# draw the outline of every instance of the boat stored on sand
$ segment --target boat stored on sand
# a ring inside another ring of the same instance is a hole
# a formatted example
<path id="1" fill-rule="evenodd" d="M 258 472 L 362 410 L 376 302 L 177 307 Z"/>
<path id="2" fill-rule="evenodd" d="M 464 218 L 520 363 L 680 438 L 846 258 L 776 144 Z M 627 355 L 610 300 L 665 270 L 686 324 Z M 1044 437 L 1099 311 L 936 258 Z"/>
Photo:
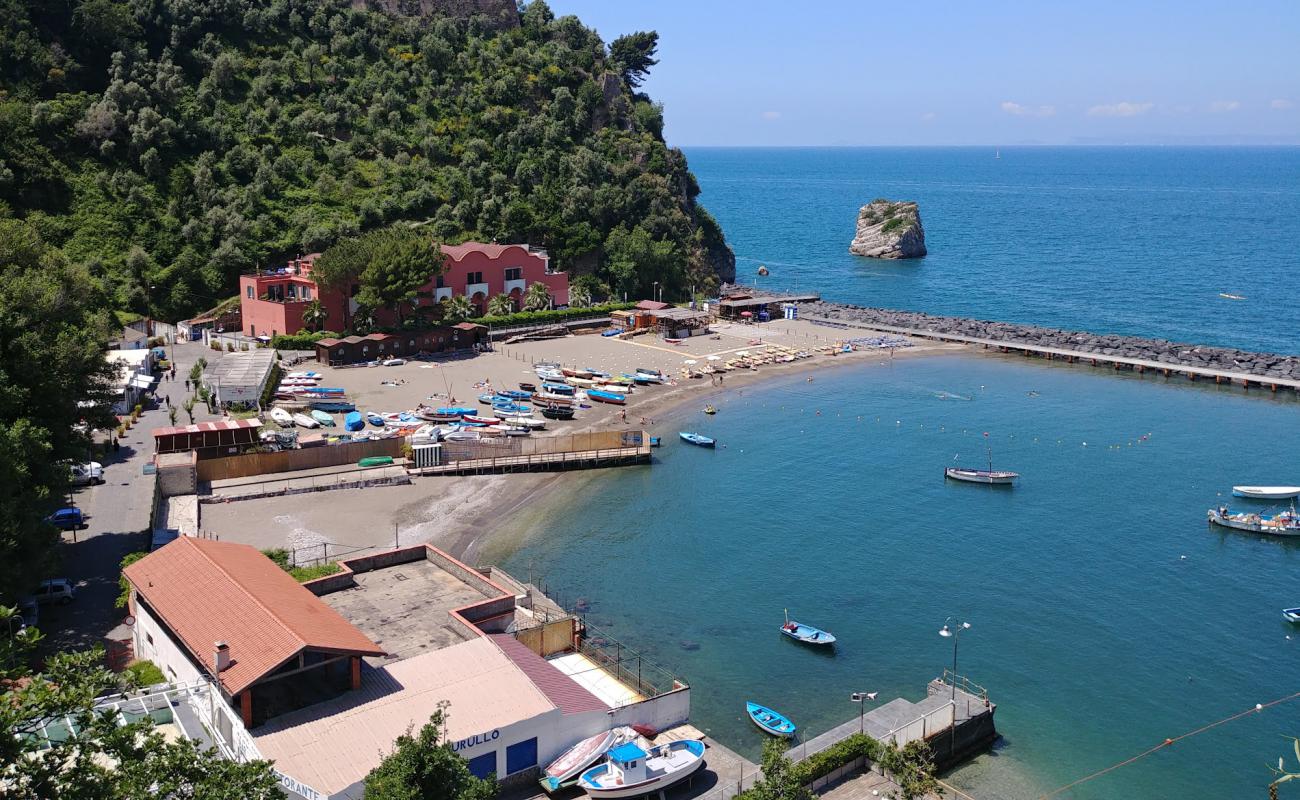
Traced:
<path id="1" fill-rule="evenodd" d="M 621 393 L 603 391 L 592 389 L 587 391 L 587 395 L 590 400 L 605 403 L 621 405 L 626 404 L 626 396 Z"/>
<path id="2" fill-rule="evenodd" d="M 271 409 L 269 414 L 273 422 L 282 427 L 291 427 L 293 424 L 293 416 L 287 411 L 281 408 L 276 407 Z"/>
<path id="3" fill-rule="evenodd" d="M 540 413 L 545 417 L 549 419 L 560 420 L 572 420 L 575 415 L 575 411 L 572 407 L 568 407 L 556 405 L 550 405 L 541 408 Z"/>
<path id="4" fill-rule="evenodd" d="M 369 424 L 378 427 L 384 427 L 385 421 L 383 417 L 374 411 L 366 413 L 366 419 Z"/>
<path id="5" fill-rule="evenodd" d="M 628 798 L 654 794 L 690 776 L 703 765 L 705 748 L 702 741 L 690 739 L 670 742 L 653 748 L 647 752 L 634 743 L 624 743 L 609 751 L 606 762 L 584 771 L 578 779 L 578 784 L 588 795 L 598 798 Z"/>
<path id="6" fill-rule="evenodd" d="M 545 768 L 540 784 L 547 793 L 575 784 L 579 775 L 601 757 L 620 740 L 620 729 L 615 728 L 590 737 L 579 742 L 567 750 Z"/>
<path id="7" fill-rule="evenodd" d="M 313 417 L 302 413 L 297 413 L 292 415 L 293 421 L 299 426 L 307 428 L 316 428 L 320 427 L 320 423 Z"/>
<path id="8" fill-rule="evenodd" d="M 349 431 L 361 431 L 364 427 L 364 422 L 361 413 L 353 410 L 345 414 L 344 423 L 345 429 Z"/>

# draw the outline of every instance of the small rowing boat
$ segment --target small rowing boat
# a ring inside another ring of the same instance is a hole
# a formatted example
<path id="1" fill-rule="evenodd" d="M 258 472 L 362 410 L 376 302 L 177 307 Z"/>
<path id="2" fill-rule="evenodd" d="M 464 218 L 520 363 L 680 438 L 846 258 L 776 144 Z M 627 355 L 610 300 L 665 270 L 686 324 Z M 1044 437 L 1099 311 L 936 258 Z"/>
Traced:
<path id="1" fill-rule="evenodd" d="M 716 443 L 715 439 L 692 432 L 679 432 L 680 438 L 690 444 L 701 447 L 710 448 L 715 447 Z"/>
<path id="2" fill-rule="evenodd" d="M 291 427 L 293 424 L 293 416 L 287 411 L 281 408 L 276 407 L 271 409 L 269 413 L 272 420 L 278 425 L 282 427 Z"/>
<path id="3" fill-rule="evenodd" d="M 707 415 L 716 415 L 716 408 L 711 405 L 706 405 L 702 411 Z"/>
<path id="4" fill-rule="evenodd" d="M 299 426 L 307 428 L 318 428 L 321 424 L 311 416 L 301 413 L 295 413 L 292 417 L 293 421 Z"/>
<path id="5" fill-rule="evenodd" d="M 366 414 L 366 419 L 369 424 L 376 427 L 385 427 L 385 419 L 379 414 L 373 411 Z"/>
<path id="6" fill-rule="evenodd" d="M 1231 529 L 1263 534 L 1288 537 L 1300 536 L 1300 517 L 1293 508 L 1274 515 L 1251 513 L 1232 512 L 1225 506 L 1207 510 L 1208 521 L 1212 524 Z"/>
<path id="7" fill-rule="evenodd" d="M 500 424 L 501 420 L 495 417 L 484 417 L 476 415 L 465 415 L 463 418 L 465 422 L 474 425 L 479 425 L 490 426 Z"/>
<path id="8" fill-rule="evenodd" d="M 1247 298 L 1243 296 L 1237 294 L 1229 293 L 1223 293 L 1219 293 L 1219 297 L 1226 299 L 1235 300 L 1246 300 Z"/>
<path id="9" fill-rule="evenodd" d="M 833 645 L 836 641 L 836 637 L 827 631 L 789 619 L 787 611 L 784 623 L 781 627 L 781 633 L 802 643 L 824 646 Z"/>
<path id="10" fill-rule="evenodd" d="M 774 736 L 783 737 L 790 737 L 794 735 L 797 729 L 795 724 L 785 716 L 774 710 L 753 702 L 746 702 L 746 711 L 751 720 L 764 732 Z"/>
<path id="11" fill-rule="evenodd" d="M 590 379 L 594 376 L 590 371 L 583 369 L 562 368 L 560 371 L 563 376 L 570 378 Z"/>
<path id="12" fill-rule="evenodd" d="M 1246 498 L 1271 500 L 1288 499 L 1300 496 L 1300 487 L 1292 486 L 1234 486 L 1231 493 L 1235 496 Z"/>
<path id="13" fill-rule="evenodd" d="M 499 390 L 495 393 L 497 397 L 513 401 L 524 400 L 529 400 L 532 396 L 533 391 L 511 390 Z"/>
<path id="14" fill-rule="evenodd" d="M 564 383 L 552 382 L 543 382 L 541 386 L 542 393 L 572 397 L 577 393 L 574 387 Z"/>
<path id="15" fill-rule="evenodd" d="M 540 413 L 545 417 L 549 419 L 560 420 L 572 420 L 576 414 L 572 407 L 554 406 L 547 406 L 542 408 Z"/>
<path id="16" fill-rule="evenodd" d="M 604 403 L 622 405 L 626 404 L 626 396 L 623 394 L 592 389 L 587 391 L 587 395 L 590 400 Z"/>
<path id="17" fill-rule="evenodd" d="M 332 416 L 324 411 L 317 409 L 313 409 L 311 412 L 311 416 L 321 425 L 327 427 L 332 427 L 336 426 L 336 422 Z"/>
<path id="18" fill-rule="evenodd" d="M 1282 613 L 1285 620 L 1292 623 L 1300 623 L 1300 607 L 1283 609 Z"/>
<path id="19" fill-rule="evenodd" d="M 353 432 L 362 430 L 364 427 L 364 422 L 360 413 L 356 411 L 350 411 L 345 414 L 344 423 L 345 429 Z"/>
<path id="20" fill-rule="evenodd" d="M 578 779 L 578 785 L 590 796 L 596 798 L 630 798 L 652 795 L 690 776 L 703 765 L 705 749 L 703 742 L 692 739 L 674 741 L 653 748 L 647 752 L 633 742 L 621 744 L 608 752 L 606 762 L 584 771 Z"/>
<path id="21" fill-rule="evenodd" d="M 579 742 L 567 750 L 545 768 L 540 784 L 545 791 L 549 793 L 574 784 L 580 774 L 608 751 L 619 739 L 618 728 L 594 735 Z"/>
<path id="22" fill-rule="evenodd" d="M 1008 471 L 978 470 L 949 467 L 944 470 L 946 478 L 960 481 L 990 485 L 1012 485 L 1019 477 L 1018 473 Z"/>

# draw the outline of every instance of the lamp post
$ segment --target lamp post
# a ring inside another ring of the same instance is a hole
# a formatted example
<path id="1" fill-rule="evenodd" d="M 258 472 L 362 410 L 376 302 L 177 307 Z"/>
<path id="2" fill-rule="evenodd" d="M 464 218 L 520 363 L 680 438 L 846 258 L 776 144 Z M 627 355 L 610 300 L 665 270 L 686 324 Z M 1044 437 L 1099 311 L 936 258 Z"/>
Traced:
<path id="1" fill-rule="evenodd" d="M 971 628 L 971 623 L 964 621 L 959 621 L 949 615 L 940 631 L 939 635 L 953 640 L 953 663 L 951 679 L 952 683 L 951 697 L 952 707 L 952 719 L 950 725 L 950 754 L 955 748 L 956 710 L 955 698 L 957 675 L 957 654 L 959 635 L 962 631 Z"/>
<path id="2" fill-rule="evenodd" d="M 657 280 L 653 284 L 652 298 L 657 302 L 659 298 L 659 288 L 660 284 Z"/>
<path id="3" fill-rule="evenodd" d="M 859 704 L 860 728 L 860 735 L 864 733 L 864 717 L 865 703 L 876 699 L 878 692 L 853 692 L 850 696 L 851 701 Z"/>

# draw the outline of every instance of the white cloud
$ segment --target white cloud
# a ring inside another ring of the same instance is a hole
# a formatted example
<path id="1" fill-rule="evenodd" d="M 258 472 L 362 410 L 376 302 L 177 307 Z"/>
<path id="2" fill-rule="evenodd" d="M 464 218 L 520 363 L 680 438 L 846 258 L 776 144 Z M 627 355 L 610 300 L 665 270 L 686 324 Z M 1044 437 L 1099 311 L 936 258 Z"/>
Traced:
<path id="1" fill-rule="evenodd" d="M 781 116 L 781 112 L 777 111 L 770 111 L 764 111 L 761 115 L 764 120 L 778 120 Z"/>
<path id="2" fill-rule="evenodd" d="M 1214 113 L 1225 113 L 1234 111 L 1240 108 L 1240 103 L 1235 100 L 1221 100 L 1210 103 L 1210 111 Z"/>
<path id="3" fill-rule="evenodd" d="M 1148 102 L 1138 103 L 1125 101 L 1121 103 L 1097 105 L 1090 108 L 1086 113 L 1090 116 L 1121 117 L 1128 117 L 1137 116 L 1145 113 L 1153 108 L 1153 104 Z"/>
<path id="4" fill-rule="evenodd" d="M 1275 110 L 1288 110 L 1294 107 L 1294 102 L 1288 99 L 1282 98 L 1271 100 L 1270 107 Z"/>
<path id="5" fill-rule="evenodd" d="M 938 117 L 937 113 L 932 111 L 923 113 L 920 117 L 921 121 L 925 122 L 929 122 L 933 121 Z"/>
<path id="6" fill-rule="evenodd" d="M 1055 107 L 1051 105 L 1028 106 L 1009 101 L 1005 101 L 1000 104 L 1001 111 L 1016 116 L 1046 117 L 1054 115 L 1056 111 Z"/>

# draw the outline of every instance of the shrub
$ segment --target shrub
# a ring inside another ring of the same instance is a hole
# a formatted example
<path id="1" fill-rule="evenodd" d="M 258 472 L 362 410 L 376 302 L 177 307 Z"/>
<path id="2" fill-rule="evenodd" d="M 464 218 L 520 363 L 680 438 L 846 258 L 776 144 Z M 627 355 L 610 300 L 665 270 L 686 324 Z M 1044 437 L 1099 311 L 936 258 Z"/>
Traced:
<path id="1" fill-rule="evenodd" d="M 290 335 L 283 334 L 277 335 L 271 340 L 271 346 L 277 349 L 290 350 L 313 350 L 316 342 L 326 338 L 336 338 L 340 335 L 331 331 L 323 331 L 314 333 L 301 330 L 297 333 Z"/>
<path id="2" fill-rule="evenodd" d="M 263 549 L 261 552 L 283 570 L 288 571 L 292 568 L 289 561 L 290 555 L 289 550 L 282 548 Z"/>
<path id="3" fill-rule="evenodd" d="M 473 320 L 481 324 L 498 327 L 555 322 L 633 308 L 637 304 L 628 302 L 618 302 L 578 309 L 527 311 L 501 316 L 486 316 Z"/>
<path id="4" fill-rule="evenodd" d="M 293 568 L 288 571 L 291 576 L 297 581 L 301 583 L 341 572 L 343 567 L 336 563 L 327 563 L 314 566 Z"/>
<path id="5" fill-rule="evenodd" d="M 137 660 L 127 666 L 126 672 L 130 674 L 138 685 L 143 687 L 156 685 L 168 682 L 166 676 L 158 666 L 149 660 Z"/>
<path id="6" fill-rule="evenodd" d="M 227 342 L 225 346 L 226 352 L 231 353 L 235 352 L 235 347 L 233 343 Z"/>
<path id="7" fill-rule="evenodd" d="M 119 575 L 119 582 L 120 592 L 115 602 L 115 607 L 120 608 L 125 608 L 129 605 L 130 589 L 130 585 L 124 575 Z M 120 568 L 123 570 L 132 564 L 149 554 L 143 551 L 137 551 L 128 554 L 121 559 Z"/>

